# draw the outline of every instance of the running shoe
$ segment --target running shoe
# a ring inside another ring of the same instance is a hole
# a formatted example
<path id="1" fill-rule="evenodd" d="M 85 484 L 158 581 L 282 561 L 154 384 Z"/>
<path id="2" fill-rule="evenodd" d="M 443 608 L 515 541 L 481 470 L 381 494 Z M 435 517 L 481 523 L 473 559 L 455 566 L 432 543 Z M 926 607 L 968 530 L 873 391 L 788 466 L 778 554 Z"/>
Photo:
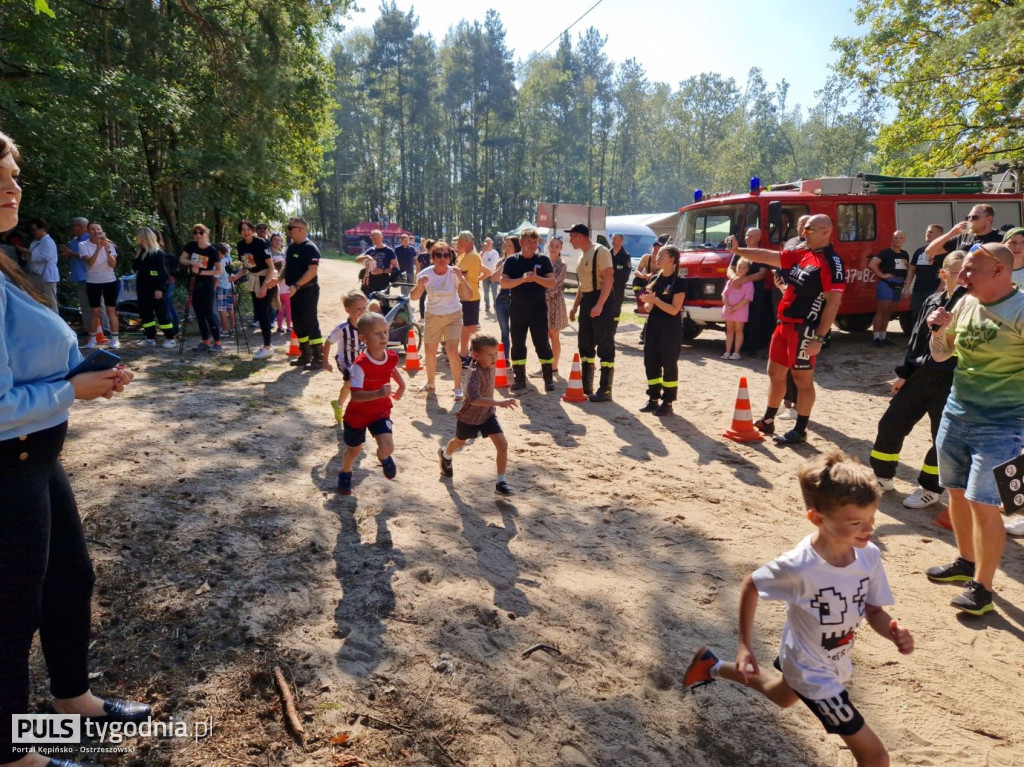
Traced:
<path id="1" fill-rule="evenodd" d="M 776 417 L 781 420 L 795 420 L 798 416 L 796 409 L 793 407 L 783 407 Z"/>
<path id="2" fill-rule="evenodd" d="M 97 339 L 94 337 L 89 337 L 88 341 L 81 347 L 84 349 L 94 349 L 97 345 Z"/>
<path id="3" fill-rule="evenodd" d="M 902 505 L 907 508 L 916 509 L 921 509 L 933 505 L 941 500 L 941 493 L 937 493 L 929 490 L 923 487 L 918 487 L 912 494 L 908 496 L 902 501 Z"/>
<path id="4" fill-rule="evenodd" d="M 118 336 L 112 336 L 112 337 L 109 343 L 108 348 L 113 349 L 121 348 L 121 344 Z"/>
<path id="5" fill-rule="evenodd" d="M 737 352 L 733 352 L 729 357 L 730 360 L 738 360 L 742 359 L 742 358 L 741 354 Z"/>
<path id="6" fill-rule="evenodd" d="M 1024 515 L 1018 515 L 1005 522 L 1004 525 L 1007 534 L 1015 536 L 1024 536 Z"/>
<path id="7" fill-rule="evenodd" d="M 210 352 L 210 346 L 204 343 L 199 343 L 190 350 L 196 352 Z"/>
<path id="8" fill-rule="evenodd" d="M 178 346 L 178 342 L 172 339 L 168 339 L 161 343 L 161 347 L 167 349 L 172 349 Z"/>
<path id="9" fill-rule="evenodd" d="M 440 464 L 440 469 L 441 475 L 447 478 L 453 478 L 453 463 L 451 458 L 446 458 L 444 455 L 444 449 L 439 447 L 438 453 Z"/>
<path id="10" fill-rule="evenodd" d="M 731 353 L 727 351 L 721 355 L 721 359 L 723 360 L 727 360 L 731 359 Z"/>
<path id="11" fill-rule="evenodd" d="M 927 568 L 925 575 L 934 582 L 972 582 L 975 574 L 975 564 L 959 556 L 952 562 L 944 565 Z"/>
<path id="12" fill-rule="evenodd" d="M 876 477 L 875 478 L 877 484 L 882 492 L 887 492 L 891 491 L 895 489 L 894 481 L 890 478 Z"/>
<path id="13" fill-rule="evenodd" d="M 389 456 L 381 462 L 382 469 L 385 477 L 390 480 L 396 479 L 397 471 L 397 467 L 392 456 Z"/>
<path id="14" fill-rule="evenodd" d="M 950 604 L 957 609 L 972 615 L 979 616 L 994 611 L 993 597 L 992 592 L 979 583 L 973 580 L 968 583 L 966 590 L 960 595 L 952 600 Z"/>
<path id="15" fill-rule="evenodd" d="M 332 400 L 330 402 L 334 415 L 337 424 L 341 424 L 343 421 L 343 410 L 339 405 L 337 400 Z"/>
<path id="16" fill-rule="evenodd" d="M 344 495 L 352 495 L 352 472 L 338 472 L 337 489 L 339 494 Z"/>
<path id="17" fill-rule="evenodd" d="M 455 388 L 453 395 L 454 400 L 460 401 L 464 398 L 464 394 L 462 388 Z"/>
<path id="18" fill-rule="evenodd" d="M 793 445 L 800 444 L 806 441 L 806 433 L 795 429 L 791 429 L 783 434 L 773 436 L 773 439 L 776 444 L 783 445 Z"/>
<path id="19" fill-rule="evenodd" d="M 210 347 L 209 351 L 214 354 L 220 354 L 224 352 L 223 346 L 219 343 L 215 343 Z"/>
<path id="20" fill-rule="evenodd" d="M 153 339 L 145 339 L 139 343 L 140 347 L 155 347 L 158 343 Z"/>
<path id="21" fill-rule="evenodd" d="M 275 350 L 271 347 L 262 347 L 253 355 L 253 359 L 257 360 L 261 360 L 268 359 L 273 356 Z"/>
<path id="22" fill-rule="evenodd" d="M 715 680 L 711 675 L 711 669 L 720 661 L 707 646 L 701 646 L 696 652 L 690 664 L 684 673 L 683 686 L 692 691 L 702 686 L 710 684 Z"/>
<path id="23" fill-rule="evenodd" d="M 495 486 L 495 492 L 500 495 L 505 496 L 509 496 L 513 494 L 513 492 L 506 481 L 498 481 Z"/>

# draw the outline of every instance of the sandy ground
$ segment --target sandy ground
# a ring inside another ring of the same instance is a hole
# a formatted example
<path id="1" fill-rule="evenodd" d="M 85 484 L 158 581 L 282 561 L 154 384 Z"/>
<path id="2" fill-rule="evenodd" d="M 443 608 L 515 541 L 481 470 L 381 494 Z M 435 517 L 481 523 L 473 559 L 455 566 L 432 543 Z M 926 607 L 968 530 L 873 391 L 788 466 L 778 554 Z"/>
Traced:
<path id="1" fill-rule="evenodd" d="M 336 374 L 295 372 L 280 353 L 268 364 L 252 363 L 247 355 L 200 361 L 161 350 L 125 350 L 139 375 L 128 393 L 111 401 L 75 405 L 64 459 L 79 499 L 98 574 L 95 602 L 94 690 L 155 701 L 162 717 L 214 720 L 213 735 L 199 741 L 136 738 L 136 754 L 109 763 L 159 765 L 852 765 L 852 757 L 800 706 L 781 712 L 753 692 L 721 682 L 689 695 L 679 679 L 695 648 L 707 642 L 728 659 L 736 652 L 737 587 L 744 574 L 792 546 L 811 529 L 802 512 L 794 472 L 801 460 L 836 445 L 866 461 L 900 346 L 879 352 L 862 337 L 839 333 L 818 368 L 819 395 L 808 444 L 792 449 L 726 441 L 739 375 L 747 375 L 755 414 L 764 406 L 767 385 L 763 361 L 721 362 L 722 334 L 709 331 L 682 352 L 678 414 L 662 420 L 635 412 L 645 399 L 637 326 L 622 326 L 614 403 L 571 405 L 535 391 L 523 396 L 521 411 L 499 413 L 510 442 L 510 499 L 495 498 L 493 448 L 478 441 L 456 456 L 454 482 L 439 479 L 436 448 L 454 432 L 449 380 L 441 380 L 437 398 L 410 393 L 394 406 L 397 481 L 386 481 L 372 455 L 356 466 L 357 494 L 345 499 L 333 493 L 341 439 L 328 405 L 340 382 Z M 897 603 L 891 612 L 917 635 L 917 652 L 906 658 L 864 626 L 860 632 L 851 697 L 890 748 L 894 765 L 1024 765 L 1024 563 L 1020 541 L 1010 541 L 997 582 L 997 613 L 983 619 L 961 618 L 947 605 L 957 588 L 929 584 L 922 571 L 953 556 L 952 534 L 929 523 L 936 510 L 912 511 L 902 507 L 928 443 L 923 423 L 907 442 L 896 489 L 881 502 L 877 535 Z M 354 264 L 327 260 L 322 266 L 321 324 L 325 332 L 344 317 L 337 296 L 354 284 Z M 306 732 L 304 747 L 286 732 L 270 671 L 280 665 L 294 689 Z M 756 651 L 765 667 L 774 657 L 784 615 L 780 604 L 761 603 Z M 37 654 L 35 702 L 46 701 L 45 674 Z M 576 334 L 564 333 L 563 375 L 569 370 Z M 562 654 L 521 653 L 538 642 L 556 646 Z"/>

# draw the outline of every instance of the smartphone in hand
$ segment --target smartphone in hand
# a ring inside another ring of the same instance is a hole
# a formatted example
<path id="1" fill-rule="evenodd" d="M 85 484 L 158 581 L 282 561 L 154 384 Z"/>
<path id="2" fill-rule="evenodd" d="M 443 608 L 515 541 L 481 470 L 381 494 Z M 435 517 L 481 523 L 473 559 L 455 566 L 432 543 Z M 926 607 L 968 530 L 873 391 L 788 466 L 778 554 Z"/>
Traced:
<path id="1" fill-rule="evenodd" d="M 114 368 L 121 362 L 121 358 L 116 355 L 105 350 L 96 350 L 87 358 L 73 369 L 65 376 L 65 380 L 69 380 L 78 374 L 90 372 L 98 372 L 108 370 Z"/>

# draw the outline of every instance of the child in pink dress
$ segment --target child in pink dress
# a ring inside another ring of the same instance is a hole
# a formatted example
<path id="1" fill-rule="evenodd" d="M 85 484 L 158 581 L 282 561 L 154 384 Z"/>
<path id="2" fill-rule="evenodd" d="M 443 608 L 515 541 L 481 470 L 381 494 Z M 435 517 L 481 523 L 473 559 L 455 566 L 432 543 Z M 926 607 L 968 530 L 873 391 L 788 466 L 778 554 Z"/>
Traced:
<path id="1" fill-rule="evenodd" d="M 747 282 L 735 288 L 731 281 L 727 281 L 723 296 L 723 304 L 722 311 L 726 326 L 726 349 L 721 359 L 741 360 L 740 350 L 744 339 L 744 326 L 748 319 L 749 307 L 754 295 L 754 286 L 752 282 Z M 750 266 L 750 260 L 740 258 L 735 267 L 735 273 L 738 278 L 746 276 L 749 272 Z"/>

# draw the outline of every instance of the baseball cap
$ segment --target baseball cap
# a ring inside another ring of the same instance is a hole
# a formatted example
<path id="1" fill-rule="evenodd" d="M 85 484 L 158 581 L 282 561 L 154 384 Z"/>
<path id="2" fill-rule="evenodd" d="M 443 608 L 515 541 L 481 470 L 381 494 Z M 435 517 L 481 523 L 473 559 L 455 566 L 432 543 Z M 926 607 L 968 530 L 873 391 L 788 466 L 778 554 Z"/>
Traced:
<path id="1" fill-rule="evenodd" d="M 590 235 L 590 229 L 587 225 L 583 224 L 576 224 L 571 228 L 563 231 L 566 233 L 570 234 L 574 233 L 589 237 Z"/>
<path id="2" fill-rule="evenodd" d="M 1016 227 L 1008 230 L 1005 234 L 1003 239 L 1003 243 L 1007 242 L 1013 237 L 1018 234 L 1024 234 L 1024 228 L 1020 227 Z"/>

